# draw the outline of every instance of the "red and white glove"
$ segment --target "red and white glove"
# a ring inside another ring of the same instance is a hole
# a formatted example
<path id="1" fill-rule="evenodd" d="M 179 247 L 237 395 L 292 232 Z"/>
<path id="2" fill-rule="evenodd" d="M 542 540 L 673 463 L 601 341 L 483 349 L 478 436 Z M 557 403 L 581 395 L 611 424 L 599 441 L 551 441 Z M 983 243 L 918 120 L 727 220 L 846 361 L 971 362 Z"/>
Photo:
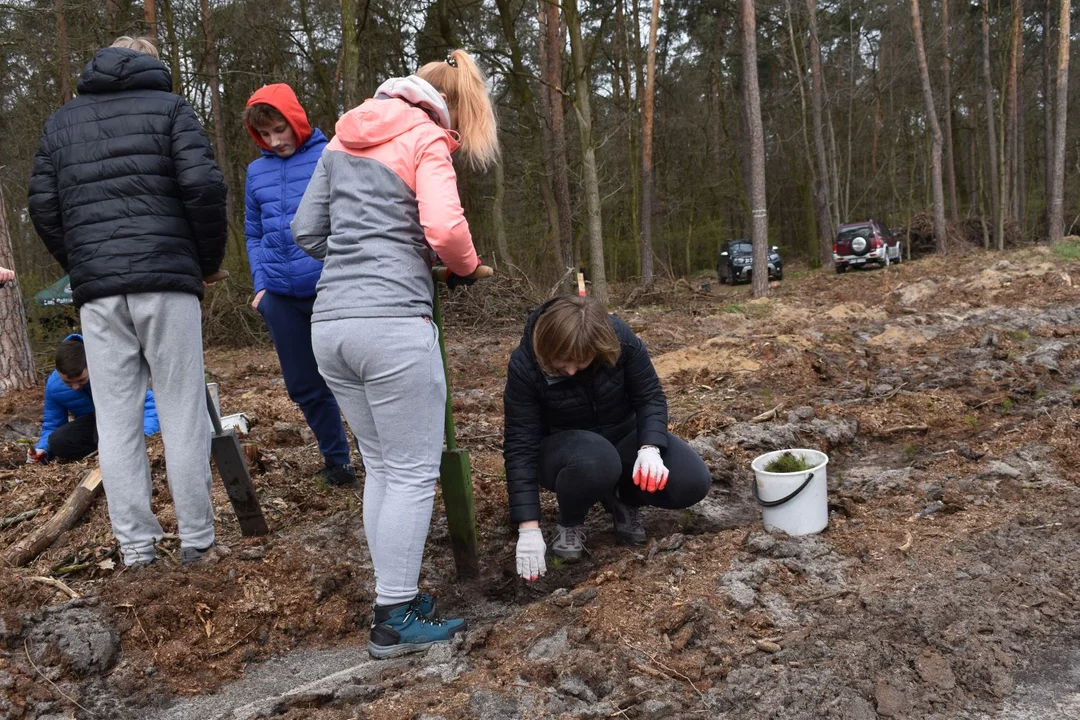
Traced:
<path id="1" fill-rule="evenodd" d="M 651 493 L 661 490 L 665 487 L 668 479 L 669 471 L 664 464 L 658 447 L 646 444 L 639 449 L 633 472 L 633 481 L 636 486 L 643 491 Z"/>
<path id="2" fill-rule="evenodd" d="M 36 448 L 31 448 L 28 452 L 26 462 L 28 464 L 42 464 L 46 462 L 47 458 L 47 452 Z"/>

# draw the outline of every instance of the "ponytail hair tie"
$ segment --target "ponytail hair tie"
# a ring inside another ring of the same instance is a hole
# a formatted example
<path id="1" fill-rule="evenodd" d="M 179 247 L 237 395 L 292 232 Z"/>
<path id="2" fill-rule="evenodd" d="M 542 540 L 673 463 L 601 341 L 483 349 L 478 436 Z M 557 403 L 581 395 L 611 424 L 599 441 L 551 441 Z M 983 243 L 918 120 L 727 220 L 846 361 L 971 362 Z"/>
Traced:
<path id="1" fill-rule="evenodd" d="M 457 68 L 458 66 L 457 60 L 451 54 L 447 56 L 446 61 L 451 67 Z"/>

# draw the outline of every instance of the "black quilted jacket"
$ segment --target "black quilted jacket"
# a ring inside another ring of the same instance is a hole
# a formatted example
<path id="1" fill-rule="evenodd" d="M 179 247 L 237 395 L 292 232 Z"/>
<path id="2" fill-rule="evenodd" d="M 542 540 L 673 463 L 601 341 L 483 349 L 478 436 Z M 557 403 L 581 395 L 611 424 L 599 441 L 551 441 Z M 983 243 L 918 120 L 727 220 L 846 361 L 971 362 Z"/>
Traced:
<path id="1" fill-rule="evenodd" d="M 639 444 L 666 447 L 668 414 L 666 398 L 644 344 L 623 321 L 613 316 L 608 316 L 621 344 L 620 356 L 614 367 L 594 365 L 572 377 L 549 382 L 535 358 L 531 338 L 536 319 L 550 306 L 550 301 L 533 313 L 527 322 L 521 342 L 511 355 L 504 394 L 504 454 L 511 520 L 515 523 L 540 519 L 538 475 L 539 446 L 542 439 L 557 432 L 575 429 L 595 431 L 614 443 L 636 431 Z"/>
<path id="2" fill-rule="evenodd" d="M 226 188 L 208 139 L 188 102 L 171 91 L 171 77 L 166 67 L 152 56 L 121 48 L 103 48 L 86 67 L 78 83 L 78 95 L 46 121 L 29 187 L 29 208 L 35 228 L 54 257 L 69 273 L 76 306 L 97 298 L 127 293 L 177 291 L 203 296 L 202 277 L 219 269 L 227 240 Z"/>

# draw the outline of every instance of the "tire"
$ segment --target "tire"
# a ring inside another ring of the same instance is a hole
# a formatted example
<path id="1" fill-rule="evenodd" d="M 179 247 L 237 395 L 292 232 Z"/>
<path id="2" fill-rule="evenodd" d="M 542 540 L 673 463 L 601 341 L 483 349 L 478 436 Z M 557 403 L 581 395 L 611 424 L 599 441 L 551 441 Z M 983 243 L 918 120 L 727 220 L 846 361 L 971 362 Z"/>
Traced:
<path id="1" fill-rule="evenodd" d="M 847 270 L 847 266 L 844 264 L 839 264 L 835 266 L 835 270 L 837 274 L 844 274 Z"/>
<path id="2" fill-rule="evenodd" d="M 778 282 L 783 280 L 783 272 L 782 270 L 776 273 L 776 281 Z"/>

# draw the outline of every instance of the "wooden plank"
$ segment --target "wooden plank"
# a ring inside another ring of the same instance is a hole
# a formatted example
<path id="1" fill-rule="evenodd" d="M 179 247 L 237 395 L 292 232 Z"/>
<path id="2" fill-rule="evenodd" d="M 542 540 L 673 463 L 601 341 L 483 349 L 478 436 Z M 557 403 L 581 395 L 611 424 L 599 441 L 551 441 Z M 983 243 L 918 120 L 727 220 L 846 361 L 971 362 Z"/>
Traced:
<path id="1" fill-rule="evenodd" d="M 94 468 L 83 479 L 60 508 L 47 522 L 13 545 L 4 553 L 2 560 L 3 564 L 13 567 L 21 567 L 28 564 L 49 547 L 65 532 L 73 527 L 85 513 L 102 489 L 100 469 Z"/>
<path id="2" fill-rule="evenodd" d="M 259 536 L 268 534 L 269 529 L 263 515 L 239 440 L 233 429 L 229 428 L 213 436 L 211 450 L 212 456 L 240 525 L 243 536 Z"/>

